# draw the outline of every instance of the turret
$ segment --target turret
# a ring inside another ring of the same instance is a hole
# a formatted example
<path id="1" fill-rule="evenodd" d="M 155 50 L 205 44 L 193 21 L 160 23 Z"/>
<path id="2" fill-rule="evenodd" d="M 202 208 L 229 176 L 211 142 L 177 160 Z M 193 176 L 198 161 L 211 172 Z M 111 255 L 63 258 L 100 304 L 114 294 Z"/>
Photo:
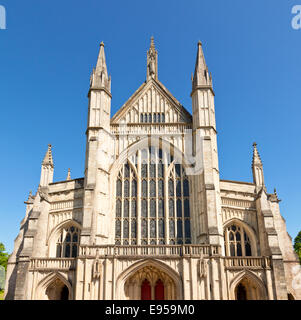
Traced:
<path id="1" fill-rule="evenodd" d="M 197 47 L 197 54 L 194 75 L 192 81 L 192 92 L 191 92 L 193 116 L 193 134 L 195 138 L 195 149 L 200 151 L 200 159 L 203 169 L 199 174 L 198 181 L 195 186 L 196 191 L 199 195 L 197 201 L 199 201 L 199 206 L 204 213 L 198 224 L 200 225 L 198 238 L 201 243 L 207 243 L 221 245 L 223 249 L 223 230 L 221 216 L 221 202 L 219 192 L 220 188 L 219 183 L 220 179 L 219 172 L 217 150 L 217 142 L 215 118 L 214 92 L 212 86 L 212 79 L 205 60 L 201 42 L 199 41 Z"/>
<path id="2" fill-rule="evenodd" d="M 111 79 L 108 75 L 104 47 L 104 43 L 101 42 L 96 66 L 92 73 L 90 80 L 90 89 L 88 95 L 89 100 L 88 113 L 88 123 L 86 133 L 86 149 L 84 193 L 83 210 L 83 226 L 81 234 L 81 244 L 91 244 L 95 243 L 102 244 L 107 241 L 109 233 L 107 226 L 109 222 L 108 210 L 106 206 L 108 200 L 109 170 L 111 155 L 111 147 L 113 143 L 110 131 L 111 93 Z"/>

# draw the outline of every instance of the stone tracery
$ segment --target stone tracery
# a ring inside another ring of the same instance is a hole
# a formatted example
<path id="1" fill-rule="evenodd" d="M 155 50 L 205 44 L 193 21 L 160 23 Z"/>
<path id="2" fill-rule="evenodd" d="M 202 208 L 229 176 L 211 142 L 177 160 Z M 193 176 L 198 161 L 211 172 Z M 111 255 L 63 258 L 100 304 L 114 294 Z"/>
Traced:
<path id="1" fill-rule="evenodd" d="M 124 164 L 119 172 L 116 183 L 115 224 L 115 244 L 119 245 L 124 244 L 140 244 L 144 245 L 149 244 L 153 245 L 160 244 L 191 244 L 190 217 L 189 190 L 189 180 L 182 165 L 177 163 L 172 155 L 159 148 L 150 147 L 138 151 L 134 160 L 134 165 L 128 161 Z"/>

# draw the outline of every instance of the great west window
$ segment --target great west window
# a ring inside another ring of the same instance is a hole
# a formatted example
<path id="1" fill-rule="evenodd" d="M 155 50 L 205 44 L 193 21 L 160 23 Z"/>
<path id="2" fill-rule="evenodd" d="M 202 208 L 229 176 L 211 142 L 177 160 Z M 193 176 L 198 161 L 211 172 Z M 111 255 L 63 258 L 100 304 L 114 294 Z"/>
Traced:
<path id="1" fill-rule="evenodd" d="M 139 244 L 143 245 L 148 244 L 152 245 L 161 244 L 191 244 L 190 217 L 189 190 L 189 181 L 182 164 L 176 162 L 170 153 L 161 151 L 162 149 L 150 147 L 140 150 L 126 163 L 121 168 L 117 177 L 116 184 L 115 223 L 115 244 L 120 245 Z"/>

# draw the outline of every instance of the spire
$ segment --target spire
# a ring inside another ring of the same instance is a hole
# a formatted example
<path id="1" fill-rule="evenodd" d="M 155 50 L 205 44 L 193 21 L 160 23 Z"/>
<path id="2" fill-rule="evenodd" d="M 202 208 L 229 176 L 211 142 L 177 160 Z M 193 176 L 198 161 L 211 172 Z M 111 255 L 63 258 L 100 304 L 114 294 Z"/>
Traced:
<path id="1" fill-rule="evenodd" d="M 97 62 L 96 67 L 96 72 L 99 74 L 103 73 L 106 78 L 108 78 L 108 74 L 107 69 L 105 55 L 104 47 L 104 43 L 102 41 L 100 44 L 100 48 Z"/>
<path id="2" fill-rule="evenodd" d="M 111 77 L 108 76 L 108 74 L 105 55 L 104 47 L 104 43 L 102 41 L 100 44 L 100 48 L 98 57 L 96 67 L 93 71 L 91 76 L 90 85 L 91 88 L 97 88 L 95 89 L 103 88 L 107 89 L 110 93 L 111 87 Z"/>
<path id="3" fill-rule="evenodd" d="M 71 172 L 69 167 L 68 170 L 66 181 L 67 180 L 71 180 Z"/>
<path id="4" fill-rule="evenodd" d="M 254 142 L 253 145 L 253 153 L 252 166 L 253 176 L 253 180 L 257 188 L 258 187 L 260 190 L 263 186 L 265 189 L 263 170 L 263 165 L 258 151 L 256 142 Z"/>
<path id="5" fill-rule="evenodd" d="M 50 144 L 48 144 L 48 149 L 45 155 L 44 159 L 42 163 L 44 165 L 49 165 L 53 167 L 54 167 L 52 153 L 52 145 Z"/>
<path id="6" fill-rule="evenodd" d="M 198 48 L 196 60 L 194 75 L 192 82 L 192 90 L 199 86 L 211 86 L 212 88 L 212 79 L 211 72 L 209 75 L 208 67 L 207 67 L 202 47 L 202 44 L 200 40 L 198 43 Z"/>
<path id="7" fill-rule="evenodd" d="M 154 39 L 153 35 L 151 38 L 150 47 L 148 51 L 147 52 L 147 81 L 151 80 L 149 79 L 154 79 L 158 80 L 158 54 L 156 49 L 155 48 Z"/>

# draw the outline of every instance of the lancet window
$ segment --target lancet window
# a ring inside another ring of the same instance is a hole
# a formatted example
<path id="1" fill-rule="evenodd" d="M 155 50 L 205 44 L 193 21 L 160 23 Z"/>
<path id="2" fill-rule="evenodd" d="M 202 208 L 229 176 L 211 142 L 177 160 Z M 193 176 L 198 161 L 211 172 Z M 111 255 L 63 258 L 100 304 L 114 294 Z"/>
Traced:
<path id="1" fill-rule="evenodd" d="M 79 229 L 73 226 L 70 226 L 70 227 L 62 229 L 62 231 L 57 241 L 56 248 L 56 257 L 61 258 L 68 258 L 75 257 L 78 255 L 79 233 Z"/>
<path id="2" fill-rule="evenodd" d="M 141 113 L 140 116 L 140 122 L 145 123 L 165 123 L 165 114 L 163 113 Z"/>
<path id="3" fill-rule="evenodd" d="M 225 241 L 225 251 L 227 256 L 252 256 L 251 243 L 249 236 L 242 226 L 236 225 L 237 224 L 232 224 L 226 228 L 224 233 Z"/>
<path id="4" fill-rule="evenodd" d="M 116 211 L 115 228 L 115 232 L 116 244 L 121 244 L 126 245 L 133 244 L 133 245 L 137 244 L 137 178 L 132 167 L 127 163 L 122 166 L 122 168 L 119 173 L 116 184 Z"/>

